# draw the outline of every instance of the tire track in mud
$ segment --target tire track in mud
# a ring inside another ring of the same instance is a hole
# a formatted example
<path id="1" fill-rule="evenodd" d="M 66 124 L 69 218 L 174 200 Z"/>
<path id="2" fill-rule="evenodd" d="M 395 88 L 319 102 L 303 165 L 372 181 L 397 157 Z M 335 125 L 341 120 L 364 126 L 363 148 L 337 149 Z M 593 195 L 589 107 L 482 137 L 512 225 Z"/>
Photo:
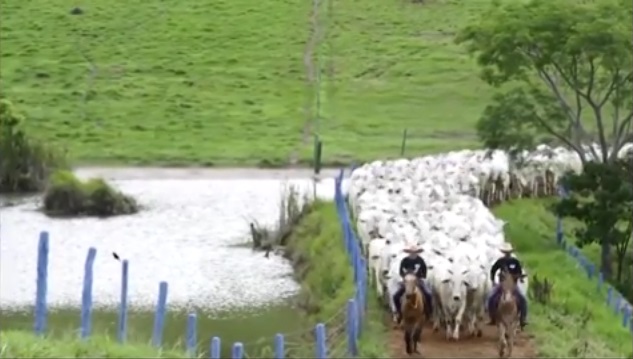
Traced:
<path id="1" fill-rule="evenodd" d="M 299 159 L 299 153 L 302 147 L 308 144 L 313 130 L 314 122 L 320 111 L 320 69 L 318 65 L 318 51 L 323 35 L 323 30 L 320 20 L 321 13 L 320 8 L 323 0 L 312 0 L 312 5 L 308 17 L 308 35 L 303 56 L 303 63 L 305 71 L 306 91 L 306 98 L 304 108 L 304 121 L 301 135 L 301 139 L 297 147 L 290 155 L 289 160 L 290 164 L 297 164 Z"/>

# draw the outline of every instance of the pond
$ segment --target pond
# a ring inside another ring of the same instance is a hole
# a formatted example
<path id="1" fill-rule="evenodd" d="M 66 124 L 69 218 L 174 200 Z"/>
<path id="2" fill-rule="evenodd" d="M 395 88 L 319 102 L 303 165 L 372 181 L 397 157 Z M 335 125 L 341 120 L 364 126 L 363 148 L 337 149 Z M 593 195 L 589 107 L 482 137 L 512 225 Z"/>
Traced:
<path id="1" fill-rule="evenodd" d="M 113 258 L 112 251 L 130 262 L 129 301 L 135 312 L 130 314 L 130 334 L 149 341 L 160 280 L 169 282 L 168 305 L 170 311 L 165 335 L 166 345 L 173 345 L 183 338 L 187 313 L 194 311 L 198 313 L 200 340 L 204 342 L 215 335 L 222 337 L 224 343 L 234 340 L 249 342 L 267 335 L 272 339 L 273 333 L 297 330 L 299 319 L 289 300 L 297 293 L 298 285 L 292 280 L 292 267 L 280 257 L 264 255 L 242 245 L 249 239 L 248 222 L 253 219 L 265 224 L 273 224 L 278 215 L 280 194 L 285 183 L 295 185 L 302 191 L 324 198 L 333 198 L 333 179 L 323 179 L 314 187 L 308 171 L 128 169 L 83 169 L 76 172 L 82 177 L 103 176 L 119 189 L 135 197 L 145 208 L 140 214 L 102 219 L 88 218 L 66 219 L 50 219 L 37 211 L 38 199 L 19 199 L 16 205 L 2 208 L 0 234 L 0 303 L 2 310 L 0 321 L 3 329 L 32 329 L 32 306 L 34 302 L 38 235 L 43 230 L 50 232 L 50 251 L 47 301 L 53 312 L 49 315 L 49 329 L 55 335 L 78 329 L 84 263 L 89 247 L 98 249 L 94 269 L 93 295 L 95 306 L 93 332 L 105 331 L 112 334 L 116 325 L 116 307 L 119 302 L 121 263 Z"/>

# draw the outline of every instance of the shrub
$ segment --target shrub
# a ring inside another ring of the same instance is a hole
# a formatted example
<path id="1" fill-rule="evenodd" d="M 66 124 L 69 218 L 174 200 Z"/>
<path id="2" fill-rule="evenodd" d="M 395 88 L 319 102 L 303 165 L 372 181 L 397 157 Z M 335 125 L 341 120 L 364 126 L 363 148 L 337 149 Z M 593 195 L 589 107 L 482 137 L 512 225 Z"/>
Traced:
<path id="1" fill-rule="evenodd" d="M 139 207 L 134 199 L 114 189 L 102 179 L 92 179 L 85 181 L 80 181 L 71 171 L 57 171 L 52 174 L 44 195 L 44 212 L 50 216 L 96 216 L 103 217 L 117 215 L 130 214 L 138 212 Z"/>
<path id="2" fill-rule="evenodd" d="M 66 167 L 64 156 L 45 145 L 28 137 L 23 128 L 24 118 L 16 112 L 11 102 L 5 99 L 0 99 L 0 193 L 24 193 L 40 191 L 44 188 L 48 177 L 53 169 Z"/>
<path id="3" fill-rule="evenodd" d="M 291 184 L 285 183 L 280 190 L 279 207 L 279 215 L 276 222 L 270 226 L 262 225 L 258 221 L 254 220 L 250 222 L 251 241 L 253 249 L 258 250 L 270 251 L 277 247 L 286 245 L 287 240 L 293 229 L 299 222 L 312 208 L 312 204 L 313 200 L 308 193 L 301 194 L 300 189 Z"/>

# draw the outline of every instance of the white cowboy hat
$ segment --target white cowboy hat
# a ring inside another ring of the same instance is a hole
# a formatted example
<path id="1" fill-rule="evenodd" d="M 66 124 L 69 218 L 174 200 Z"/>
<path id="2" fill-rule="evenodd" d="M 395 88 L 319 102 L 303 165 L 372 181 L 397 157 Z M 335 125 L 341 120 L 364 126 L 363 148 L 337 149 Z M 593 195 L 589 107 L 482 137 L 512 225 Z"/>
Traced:
<path id="1" fill-rule="evenodd" d="M 419 253 L 423 252 L 423 250 L 419 245 L 415 244 L 410 244 L 404 248 L 404 252 L 407 253 Z"/>
<path id="2" fill-rule="evenodd" d="M 500 246 L 499 250 L 502 252 L 506 253 L 510 253 L 514 251 L 512 244 L 507 242 L 505 242 Z"/>

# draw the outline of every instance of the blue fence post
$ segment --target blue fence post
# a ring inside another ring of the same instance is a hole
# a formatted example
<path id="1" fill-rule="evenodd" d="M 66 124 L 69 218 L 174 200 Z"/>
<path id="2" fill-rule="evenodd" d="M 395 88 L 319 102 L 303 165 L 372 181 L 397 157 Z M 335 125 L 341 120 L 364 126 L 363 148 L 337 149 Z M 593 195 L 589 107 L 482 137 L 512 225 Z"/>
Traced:
<path id="1" fill-rule="evenodd" d="M 322 323 L 320 323 L 315 326 L 316 341 L 315 346 L 315 359 L 327 359 L 327 353 L 326 332 L 325 325 Z"/>
<path id="2" fill-rule="evenodd" d="M 622 300 L 620 296 L 616 294 L 614 303 L 613 310 L 615 314 L 619 314 L 621 309 L 621 300 Z"/>
<path id="3" fill-rule="evenodd" d="M 36 284 L 35 312 L 34 325 L 34 331 L 36 335 L 40 336 L 45 333 L 47 324 L 47 285 L 48 267 L 49 245 L 49 233 L 44 231 L 40 233 L 38 246 L 37 261 Z"/>
<path id="4" fill-rule="evenodd" d="M 243 359 L 244 353 L 244 348 L 242 343 L 240 342 L 235 342 L 232 349 L 232 359 Z"/>
<path id="5" fill-rule="evenodd" d="M 594 275 L 595 271 L 595 265 L 592 263 L 587 263 L 587 267 L 586 265 L 587 270 L 587 274 L 589 279 L 592 279 Z"/>
<path id="6" fill-rule="evenodd" d="M 285 357 L 285 345 L 284 338 L 283 334 L 275 334 L 274 345 L 275 359 L 284 359 Z"/>
<path id="7" fill-rule="evenodd" d="M 610 285 L 607 290 L 607 305 L 610 306 L 611 306 L 613 294 L 613 289 Z"/>
<path id="8" fill-rule="evenodd" d="M 159 293 L 155 316 L 152 338 L 152 344 L 156 347 L 160 347 L 162 343 L 162 340 L 164 329 L 166 310 L 166 306 L 168 290 L 168 286 L 167 282 L 162 281 L 159 285 Z"/>
<path id="9" fill-rule="evenodd" d="M 604 281 L 604 276 L 602 272 L 601 271 L 598 275 L 598 281 L 597 286 L 599 291 L 601 289 Z"/>
<path id="10" fill-rule="evenodd" d="M 629 306 L 627 306 L 624 310 L 622 322 L 622 325 L 626 328 L 629 324 L 630 321 L 631 323 L 631 307 Z"/>
<path id="11" fill-rule="evenodd" d="M 92 305 L 93 270 L 94 265 L 94 261 L 96 257 L 96 249 L 92 246 L 88 251 L 87 257 L 85 262 L 83 286 L 82 297 L 81 320 L 81 338 L 85 339 L 89 337 L 91 333 Z"/>
<path id="12" fill-rule="evenodd" d="M 563 234 L 562 225 L 562 221 L 560 216 L 557 216 L 556 229 L 556 239 L 558 244 L 561 245 L 563 240 Z"/>
<path id="13" fill-rule="evenodd" d="M 122 262 L 121 285 L 120 300 L 119 317 L 117 338 L 120 343 L 124 343 L 126 341 L 127 333 L 128 303 L 128 288 L 129 268 L 129 264 L 128 260 L 123 260 Z"/>
<path id="14" fill-rule="evenodd" d="M 192 313 L 188 315 L 186 335 L 187 354 L 191 357 L 196 357 L 197 351 L 197 317 L 195 313 Z"/>
<path id="15" fill-rule="evenodd" d="M 349 299 L 347 306 L 346 326 L 347 338 L 347 350 L 348 354 L 355 358 L 358 355 L 357 342 L 356 324 L 357 318 L 357 312 L 356 303 L 354 299 Z"/>
<path id="16" fill-rule="evenodd" d="M 210 350 L 210 359 L 220 359 L 221 355 L 221 339 L 218 337 L 213 337 L 211 341 Z"/>
<path id="17" fill-rule="evenodd" d="M 362 327 L 361 304 L 360 306 L 361 300 L 361 294 L 359 289 L 357 286 L 354 298 L 354 300 L 356 303 L 355 307 L 356 309 L 355 322 L 354 320 L 355 328 L 355 333 L 358 339 L 358 337 L 360 337 Z"/>

